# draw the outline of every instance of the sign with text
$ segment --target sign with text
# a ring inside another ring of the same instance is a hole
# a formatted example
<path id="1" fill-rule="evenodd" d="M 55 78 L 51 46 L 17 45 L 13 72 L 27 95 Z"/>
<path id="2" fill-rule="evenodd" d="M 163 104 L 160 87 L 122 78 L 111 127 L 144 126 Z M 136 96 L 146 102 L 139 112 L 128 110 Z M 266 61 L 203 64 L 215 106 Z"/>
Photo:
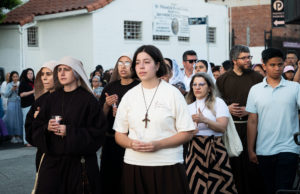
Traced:
<path id="1" fill-rule="evenodd" d="M 196 18 L 188 18 L 189 24 L 190 25 L 206 25 L 207 23 L 207 18 L 205 17 L 200 17 Z"/>
<path id="2" fill-rule="evenodd" d="M 292 42 L 284 41 L 283 43 L 283 47 L 292 48 L 300 48 L 300 42 Z"/>
<path id="3" fill-rule="evenodd" d="M 272 0 L 271 3 L 271 15 L 272 27 L 275 28 L 281 27 L 285 27 L 285 23 L 284 8 L 284 0 Z"/>
<path id="4" fill-rule="evenodd" d="M 183 6 L 180 6 L 174 3 L 170 4 L 156 3 L 153 6 L 153 35 L 170 36 L 178 36 L 189 37 L 189 29 L 188 20 L 189 12 L 187 8 Z"/>

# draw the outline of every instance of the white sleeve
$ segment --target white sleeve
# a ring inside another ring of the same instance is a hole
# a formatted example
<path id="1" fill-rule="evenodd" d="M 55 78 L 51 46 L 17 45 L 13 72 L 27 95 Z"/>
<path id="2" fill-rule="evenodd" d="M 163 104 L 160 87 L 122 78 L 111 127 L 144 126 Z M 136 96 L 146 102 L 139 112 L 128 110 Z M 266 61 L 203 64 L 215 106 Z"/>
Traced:
<path id="1" fill-rule="evenodd" d="M 215 111 L 216 109 L 216 118 L 225 117 L 229 117 L 230 115 L 229 110 L 225 102 L 220 98 L 216 98 Z"/>
<path id="2" fill-rule="evenodd" d="M 122 99 L 118 107 L 114 123 L 113 128 L 116 131 L 122 133 L 128 133 L 129 127 L 128 117 L 128 113 L 129 109 L 128 110 L 129 104 L 128 99 L 128 95 L 125 94 Z"/>
<path id="3" fill-rule="evenodd" d="M 3 95 L 5 92 L 6 85 L 4 81 L 1 85 L 1 92 L 0 93 Z"/>
<path id="4" fill-rule="evenodd" d="M 175 96 L 175 100 L 174 104 L 175 108 L 175 117 L 176 121 L 175 122 L 176 128 L 178 132 L 184 131 L 188 131 L 195 130 L 195 126 L 192 120 L 192 118 L 189 112 L 187 103 L 182 95 L 179 91 L 176 91 L 174 95 Z"/>
<path id="5" fill-rule="evenodd" d="M 298 89 L 296 89 L 297 93 L 296 97 L 297 95 L 297 101 L 298 109 L 300 109 L 300 86 L 298 83 L 296 88 Z"/>

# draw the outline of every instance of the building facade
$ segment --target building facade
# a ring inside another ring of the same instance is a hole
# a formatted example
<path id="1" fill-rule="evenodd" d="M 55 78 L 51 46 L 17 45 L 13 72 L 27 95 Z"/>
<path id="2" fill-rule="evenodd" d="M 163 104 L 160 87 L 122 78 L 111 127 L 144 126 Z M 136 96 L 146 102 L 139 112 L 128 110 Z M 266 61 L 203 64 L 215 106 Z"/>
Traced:
<path id="1" fill-rule="evenodd" d="M 300 25 L 287 24 L 283 27 L 275 28 L 277 27 L 272 27 L 271 10 L 271 0 L 206 0 L 207 3 L 210 3 L 222 5 L 226 5 L 228 8 L 228 14 L 230 22 L 230 27 L 231 45 L 237 44 L 241 44 L 249 46 L 254 56 L 253 61 L 255 63 L 260 63 L 260 57 L 261 51 L 267 47 L 276 47 L 281 49 L 285 52 L 288 50 L 296 50 L 300 55 L 300 48 L 290 46 L 284 43 L 294 43 L 298 42 L 300 45 Z"/>
<path id="2" fill-rule="evenodd" d="M 69 55 L 81 60 L 87 72 L 93 71 L 96 65 L 100 64 L 106 69 L 114 67 L 119 55 L 126 53 L 133 53 L 140 46 L 144 44 L 152 44 L 160 48 L 164 56 L 174 59 L 181 65 L 183 52 L 192 49 L 196 51 L 199 59 L 205 59 L 220 65 L 229 56 L 229 25 L 227 9 L 225 5 L 218 5 L 208 4 L 203 1 L 193 0 L 182 1 L 176 0 L 155 1 L 143 0 L 117 0 L 113 1 L 99 0 L 90 1 L 83 0 L 80 5 L 60 4 L 55 4 L 56 0 L 52 0 L 52 4 L 48 5 L 46 0 L 30 1 L 10 12 L 5 22 L 0 25 L 0 65 L 4 67 L 6 72 L 14 70 L 20 71 L 25 68 L 32 67 L 37 70 L 43 62 L 53 59 L 59 59 L 63 56 Z M 39 14 L 26 14 L 21 18 L 13 18 L 22 9 L 37 7 Z M 188 18 L 207 18 L 206 24 L 188 25 Z M 168 24 L 171 20 L 175 20 L 169 30 Z M 36 5 L 35 2 L 46 3 L 42 5 Z M 70 1 L 58 1 L 67 3 Z"/>

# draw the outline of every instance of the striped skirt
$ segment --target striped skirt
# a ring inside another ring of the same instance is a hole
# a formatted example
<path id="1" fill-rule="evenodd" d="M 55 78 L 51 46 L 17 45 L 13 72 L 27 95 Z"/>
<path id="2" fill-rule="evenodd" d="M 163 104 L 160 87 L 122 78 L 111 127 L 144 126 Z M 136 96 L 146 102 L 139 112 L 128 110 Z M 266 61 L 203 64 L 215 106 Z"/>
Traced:
<path id="1" fill-rule="evenodd" d="M 196 136 L 189 142 L 188 152 L 186 158 L 185 157 L 186 172 L 188 179 L 191 192 L 195 194 L 201 193 L 205 194 L 220 193 L 237 193 L 236 188 L 234 182 L 228 155 L 223 143 L 221 137 L 209 136 Z"/>

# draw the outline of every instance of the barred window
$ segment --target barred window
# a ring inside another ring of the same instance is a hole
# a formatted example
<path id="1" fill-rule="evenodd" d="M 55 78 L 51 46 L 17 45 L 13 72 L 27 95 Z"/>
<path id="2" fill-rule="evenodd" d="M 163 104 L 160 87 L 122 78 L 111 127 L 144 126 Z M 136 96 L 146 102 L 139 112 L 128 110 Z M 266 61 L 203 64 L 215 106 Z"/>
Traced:
<path id="1" fill-rule="evenodd" d="M 153 36 L 153 40 L 158 41 L 169 41 L 170 37 L 170 36 L 155 35 L 154 35 Z"/>
<path id="2" fill-rule="evenodd" d="M 28 47 L 38 47 L 38 28 L 36 27 L 31 27 L 27 29 L 27 35 Z"/>
<path id="3" fill-rule="evenodd" d="M 138 21 L 124 21 L 124 39 L 127 40 L 142 40 L 142 22 Z"/>
<path id="4" fill-rule="evenodd" d="M 210 43 L 216 43 L 216 27 L 208 27 L 207 42 Z"/>
<path id="5" fill-rule="evenodd" d="M 186 37 L 178 36 L 178 41 L 183 42 L 189 42 L 190 38 L 191 37 Z"/>

